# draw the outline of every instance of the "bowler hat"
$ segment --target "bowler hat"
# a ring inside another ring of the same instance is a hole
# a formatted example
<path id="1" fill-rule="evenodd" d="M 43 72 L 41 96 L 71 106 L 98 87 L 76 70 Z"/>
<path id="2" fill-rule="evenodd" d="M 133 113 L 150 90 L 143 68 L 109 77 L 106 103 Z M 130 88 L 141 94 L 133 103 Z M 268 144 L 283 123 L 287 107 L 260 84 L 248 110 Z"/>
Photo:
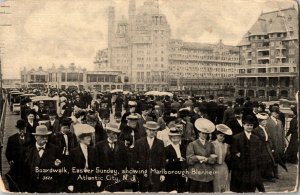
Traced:
<path id="1" fill-rule="evenodd" d="M 279 113 L 279 107 L 273 105 L 270 109 L 270 112 L 274 112 Z"/>
<path id="2" fill-rule="evenodd" d="M 19 129 L 22 129 L 26 127 L 26 123 L 23 119 L 19 119 L 21 120 L 18 120 L 15 127 Z"/>
<path id="3" fill-rule="evenodd" d="M 269 117 L 267 113 L 258 113 L 256 116 L 256 118 L 261 120 L 265 120 Z"/>
<path id="4" fill-rule="evenodd" d="M 206 133 L 212 133 L 215 129 L 215 125 L 209 120 L 204 118 L 200 118 L 195 121 L 195 126 L 198 131 Z"/>
<path id="5" fill-rule="evenodd" d="M 64 117 L 60 119 L 60 126 L 70 126 L 72 122 L 72 120 L 73 119 Z"/>
<path id="6" fill-rule="evenodd" d="M 182 118 L 189 116 L 190 116 L 190 111 L 186 109 L 183 109 L 179 111 L 179 116 Z"/>
<path id="7" fill-rule="evenodd" d="M 147 129 L 153 130 L 157 130 L 161 127 L 160 126 L 157 122 L 152 121 L 148 121 L 144 124 L 142 125 Z"/>
<path id="8" fill-rule="evenodd" d="M 111 123 L 107 124 L 107 125 L 106 129 L 110 131 L 112 131 L 116 133 L 120 133 L 122 131 L 119 130 L 119 126 L 116 124 L 109 124 Z"/>
<path id="9" fill-rule="evenodd" d="M 232 135 L 232 131 L 227 125 L 223 124 L 220 124 L 216 125 L 217 132 L 218 131 L 226 135 Z"/>
<path id="10" fill-rule="evenodd" d="M 31 114 L 36 115 L 36 111 L 33 109 L 32 109 L 26 114 L 29 115 Z"/>
<path id="11" fill-rule="evenodd" d="M 57 114 L 58 113 L 54 110 L 52 110 L 49 112 L 49 116 L 56 116 Z"/>
<path id="12" fill-rule="evenodd" d="M 234 108 L 234 114 L 237 114 L 238 115 L 243 113 L 243 109 L 239 107 L 235 107 L 237 108 Z"/>
<path id="13" fill-rule="evenodd" d="M 253 116 L 249 115 L 247 115 L 242 122 L 244 123 L 242 124 L 255 124 L 255 120 Z"/>
<path id="14" fill-rule="evenodd" d="M 34 133 L 31 134 L 33 135 L 49 135 L 53 132 L 49 131 L 48 131 L 47 127 L 44 125 L 40 125 L 36 127 L 36 132 Z"/>

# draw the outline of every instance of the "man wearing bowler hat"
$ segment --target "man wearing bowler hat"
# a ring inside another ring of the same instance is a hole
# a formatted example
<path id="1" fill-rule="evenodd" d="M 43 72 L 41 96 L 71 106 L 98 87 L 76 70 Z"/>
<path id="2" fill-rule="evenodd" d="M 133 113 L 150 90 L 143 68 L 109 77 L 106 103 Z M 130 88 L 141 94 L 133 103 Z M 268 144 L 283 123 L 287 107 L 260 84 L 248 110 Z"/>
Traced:
<path id="1" fill-rule="evenodd" d="M 145 171 L 148 173 L 138 175 L 140 187 L 140 192 L 159 192 L 161 189 L 161 183 L 165 180 L 165 176 L 160 172 L 165 166 L 165 156 L 164 145 L 162 141 L 156 138 L 157 132 L 159 128 L 158 122 L 151 121 L 147 121 L 144 125 L 146 130 L 147 136 L 139 139 L 136 143 L 136 149 L 138 169 Z M 152 172 L 155 168 L 158 172 Z"/>
<path id="2" fill-rule="evenodd" d="M 107 139 L 102 141 L 98 142 L 95 147 L 96 157 L 96 164 L 100 169 L 105 170 L 111 169 L 114 170 L 118 170 L 120 174 L 116 175 L 110 174 L 104 174 L 103 177 L 104 178 L 102 186 L 105 191 L 114 192 L 123 191 L 123 183 L 119 182 L 122 180 L 122 176 L 121 172 L 125 169 L 127 163 L 126 152 L 124 143 L 118 140 L 118 135 L 122 132 L 118 129 L 118 125 L 114 124 L 108 124 L 106 128 L 107 134 Z"/>
<path id="3" fill-rule="evenodd" d="M 26 188 L 25 181 L 26 181 L 26 177 L 24 177 L 24 152 L 25 148 L 29 146 L 32 142 L 30 134 L 26 134 L 26 122 L 22 119 L 17 121 L 16 127 L 18 130 L 18 132 L 8 138 L 7 146 L 6 151 L 6 157 L 8 162 L 10 166 L 10 168 L 9 172 L 5 175 L 9 183 L 9 190 L 12 192 L 24 192 Z"/>
<path id="4" fill-rule="evenodd" d="M 27 173 L 28 185 L 28 192 L 34 192 L 43 193 L 56 192 L 56 181 L 55 174 L 47 173 L 41 173 L 35 170 L 38 169 L 45 169 L 58 168 L 61 164 L 59 151 L 57 146 L 48 143 L 48 137 L 52 132 L 48 131 L 47 127 L 45 125 L 41 125 L 36 127 L 36 132 L 31 134 L 35 137 L 36 141 L 34 145 L 30 146 L 25 152 L 25 165 Z"/>

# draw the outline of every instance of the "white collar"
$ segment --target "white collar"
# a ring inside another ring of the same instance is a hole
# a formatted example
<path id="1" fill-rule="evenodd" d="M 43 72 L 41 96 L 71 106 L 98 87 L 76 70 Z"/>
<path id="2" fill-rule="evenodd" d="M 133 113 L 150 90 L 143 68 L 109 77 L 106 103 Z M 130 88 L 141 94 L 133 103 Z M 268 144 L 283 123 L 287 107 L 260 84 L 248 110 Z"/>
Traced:
<path id="1" fill-rule="evenodd" d="M 174 148 L 180 148 L 180 144 L 176 144 L 176 146 L 172 141 L 171 144 Z"/>
<path id="2" fill-rule="evenodd" d="M 200 142 L 203 144 L 207 143 L 206 142 L 206 140 L 204 139 L 202 139 L 199 137 Z"/>
<path id="3" fill-rule="evenodd" d="M 41 148 L 45 149 L 46 145 L 45 143 L 43 146 L 38 145 L 36 141 L 36 147 L 37 149 Z"/>
<path id="4" fill-rule="evenodd" d="M 109 144 L 112 144 L 116 142 L 118 140 L 112 141 L 111 139 L 107 138 L 107 142 L 108 140 Z"/>
<path id="5" fill-rule="evenodd" d="M 82 143 L 80 143 L 80 147 L 83 149 L 87 149 L 88 146 Z"/>
<path id="6" fill-rule="evenodd" d="M 147 135 L 147 138 L 148 142 L 153 142 L 154 140 L 154 136 L 153 138 L 149 138 Z"/>
<path id="7" fill-rule="evenodd" d="M 247 138 L 250 139 L 251 133 L 250 131 L 250 133 L 246 131 L 244 131 Z"/>

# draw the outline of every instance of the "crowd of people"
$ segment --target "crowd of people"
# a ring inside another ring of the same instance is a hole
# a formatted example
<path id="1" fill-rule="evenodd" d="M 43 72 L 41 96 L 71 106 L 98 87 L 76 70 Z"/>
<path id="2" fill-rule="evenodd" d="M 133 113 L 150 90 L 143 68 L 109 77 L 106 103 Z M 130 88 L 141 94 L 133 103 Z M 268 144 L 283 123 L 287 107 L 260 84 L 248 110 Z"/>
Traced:
<path id="1" fill-rule="evenodd" d="M 39 102 L 36 108 L 24 113 L 24 117 L 16 122 L 17 133 L 8 138 L 6 153 L 6 157 L 10 165 L 10 169 L 6 176 L 9 182 L 9 191 L 32 192 L 99 192 L 103 191 L 118 192 L 129 190 L 135 192 L 158 192 L 162 191 L 193 192 L 253 192 L 258 191 L 265 192 L 264 182 L 277 182 L 280 177 L 277 165 L 285 167 L 285 163 L 297 163 L 298 141 L 297 107 L 290 107 L 295 116 L 290 123 L 287 134 L 284 130 L 286 119 L 278 104 L 271 105 L 268 109 L 264 103 L 238 97 L 235 102 L 228 101 L 225 103 L 223 97 L 215 98 L 212 94 L 207 99 L 203 97 L 153 96 L 146 96 L 142 94 L 135 94 L 125 95 L 121 93 L 115 94 L 106 93 L 100 94 L 95 98 L 88 92 L 53 91 L 46 94 L 50 96 L 58 96 L 60 100 L 60 112 L 43 109 L 43 101 Z M 285 139 L 291 135 L 288 147 Z M 48 120 L 44 125 L 38 122 L 42 120 Z"/>

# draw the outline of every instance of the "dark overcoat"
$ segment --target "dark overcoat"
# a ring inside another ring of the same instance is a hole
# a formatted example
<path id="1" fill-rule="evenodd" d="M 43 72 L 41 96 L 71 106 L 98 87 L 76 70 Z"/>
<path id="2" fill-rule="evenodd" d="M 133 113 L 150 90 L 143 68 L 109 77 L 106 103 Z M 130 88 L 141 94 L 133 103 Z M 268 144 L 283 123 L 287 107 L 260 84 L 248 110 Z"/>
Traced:
<path id="1" fill-rule="evenodd" d="M 232 164 L 232 172 L 231 177 L 230 190 L 234 192 L 254 192 L 256 185 L 257 181 L 260 177 L 260 173 L 258 167 L 258 163 L 260 160 L 261 149 L 259 137 L 252 133 L 250 139 L 247 138 L 245 132 L 241 132 L 233 137 L 233 142 L 231 146 Z"/>

